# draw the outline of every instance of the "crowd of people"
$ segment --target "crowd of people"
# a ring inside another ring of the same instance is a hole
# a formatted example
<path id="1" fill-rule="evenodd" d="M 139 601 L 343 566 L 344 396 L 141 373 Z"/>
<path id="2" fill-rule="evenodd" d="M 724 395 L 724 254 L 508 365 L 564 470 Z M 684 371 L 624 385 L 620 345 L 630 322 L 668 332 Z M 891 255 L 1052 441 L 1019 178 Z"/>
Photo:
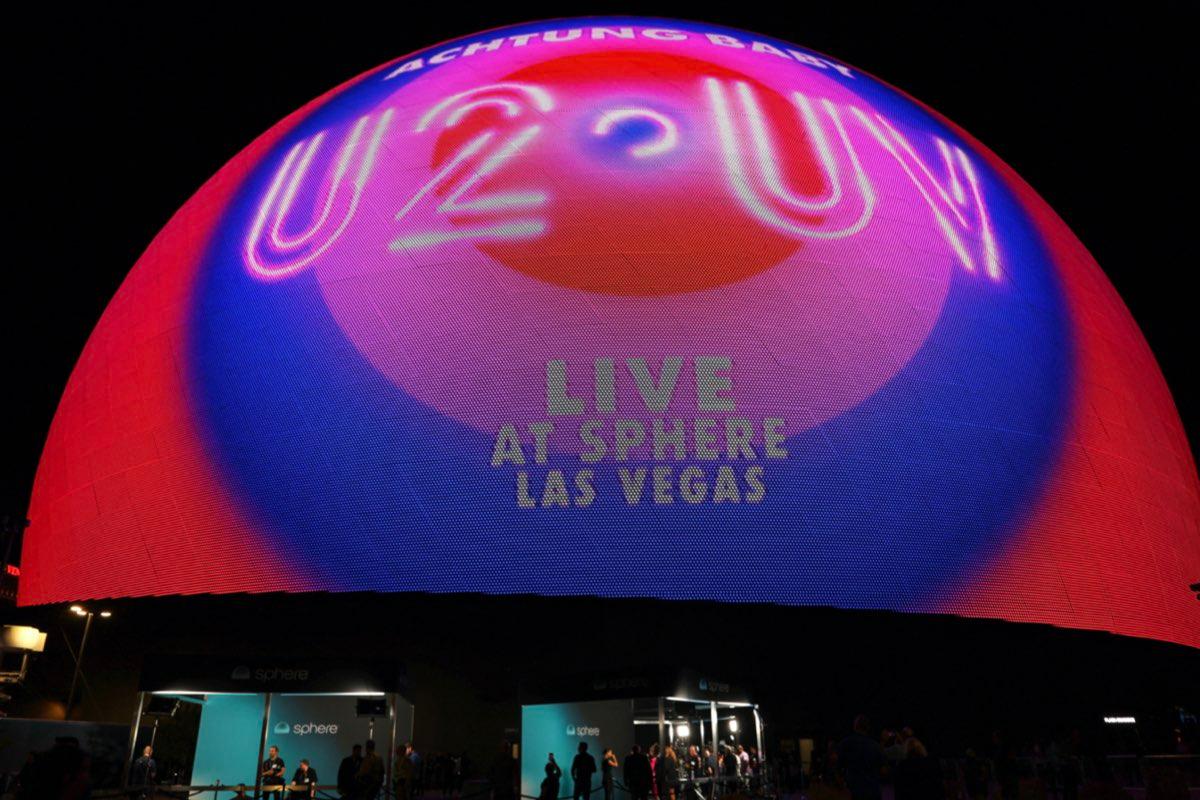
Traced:
<path id="1" fill-rule="evenodd" d="M 620 761 L 613 748 L 605 748 L 598 764 L 585 742 L 580 744 L 570 767 L 573 800 L 588 800 L 594 791 L 602 791 L 604 800 L 614 800 L 620 768 L 620 787 L 629 793 L 632 800 L 709 800 L 731 791 L 756 789 L 761 779 L 763 766 L 756 748 L 722 743 L 715 753 L 712 747 L 684 746 L 651 744 L 647 749 L 635 744 Z M 551 752 L 544 767 L 545 777 L 541 783 L 538 800 L 561 800 L 563 771 Z M 599 786 L 592 784 L 598 771 L 600 775 Z"/>
<path id="2" fill-rule="evenodd" d="M 565 770 L 550 753 L 536 800 L 729 800 L 735 795 L 822 800 L 989 800 L 1015 800 L 1032 792 L 1059 800 L 1076 800 L 1085 785 L 1118 785 L 1114 775 L 1103 775 L 1104 756 L 1092 757 L 1077 731 L 1057 740 L 1033 740 L 1019 747 L 1000 733 L 980 739 L 981 747 L 939 759 L 910 726 L 874 732 L 866 715 L 857 716 L 848 735 L 797 749 L 796 744 L 776 751 L 769 766 L 754 746 L 726 743 L 711 747 L 678 742 L 666 745 L 633 746 L 620 755 L 609 746 L 597 756 L 582 742 Z M 437 753 L 424 757 L 407 741 L 390 754 L 377 752 L 376 743 L 369 739 L 341 760 L 336 777 L 337 794 L 344 800 L 428 800 L 432 794 L 459 800 L 521 800 L 514 747 L 504 743 L 489 769 L 478 777 L 479 788 L 463 790 L 472 769 L 466 754 Z M 75 738 L 63 737 L 47 752 L 30 754 L 19 774 L 12 774 L 1 788 L 4 796 L 26 800 L 56 797 L 81 800 L 89 793 L 89 759 Z M 260 770 L 261 797 L 282 800 L 328 797 L 314 767 L 303 757 L 292 771 L 276 746 L 270 746 Z M 153 747 L 146 745 L 129 767 L 130 800 L 144 800 L 160 777 Z M 1186 789 L 1187 780 L 1162 770 L 1162 775 L 1148 771 L 1131 782 L 1148 786 L 1173 781 Z M 386 787 L 386 761 L 392 756 L 392 783 Z M 1180 745 L 1176 755 L 1188 756 L 1189 748 Z"/>
<path id="3" fill-rule="evenodd" d="M 853 800 L 881 800 L 885 780 L 891 783 L 895 800 L 932 800 L 945 796 L 940 762 L 932 757 L 925 746 L 910 729 L 905 728 L 898 732 L 886 730 L 880 738 L 872 737 L 869 721 L 865 715 L 859 715 L 854 721 L 851 733 L 827 751 L 825 764 L 814 763 L 812 774 L 826 778 L 831 784 L 843 786 Z"/>
<path id="4" fill-rule="evenodd" d="M 1112 775 L 1084 774 L 1083 764 L 1107 765 L 1103 757 L 1086 760 L 1078 730 L 1062 740 L 1047 743 L 1035 741 L 1018 748 L 1010 738 L 997 731 L 978 747 L 971 747 L 941 758 L 934 756 L 910 726 L 873 732 L 866 716 L 858 715 L 848 736 L 819 741 L 805 760 L 795 750 L 780 753 L 773 769 L 779 796 L 868 800 L 890 797 L 896 800 L 940 800 L 944 798 L 1016 800 L 1031 793 L 1036 796 L 1075 800 L 1086 783 L 1116 785 Z"/>
<path id="5" fill-rule="evenodd" d="M 970 749 L 955 776 L 950 776 L 911 728 L 885 729 L 875 735 L 866 716 L 856 717 L 850 734 L 813 753 L 802 777 L 793 754 L 783 754 L 772 771 L 771 793 L 784 796 L 798 792 L 813 797 L 827 795 L 852 800 L 880 800 L 887 795 L 898 800 L 933 800 L 951 796 L 980 800 L 996 795 L 1006 799 L 1018 797 L 1016 756 L 997 738 L 995 751 L 982 758 Z M 680 744 L 633 746 L 620 757 L 613 748 L 604 748 L 598 757 L 582 742 L 565 771 L 552 752 L 548 754 L 537 800 L 610 800 L 617 800 L 617 790 L 627 792 L 630 800 L 713 800 L 733 794 L 753 795 L 766 785 L 768 769 L 756 748 L 737 744 L 721 744 L 716 747 Z M 391 793 L 396 800 L 411 800 L 439 791 L 443 797 L 461 796 L 468 767 L 466 755 L 437 754 L 426 760 L 407 742 L 394 752 Z M 337 788 L 342 800 L 380 800 L 384 795 L 384 762 L 370 740 L 364 749 L 357 744 L 338 769 Z M 504 746 L 488 774 L 491 800 L 517 800 L 515 761 L 508 745 Z M 287 774 L 277 750 L 273 747 L 263 765 L 263 786 Z M 305 797 L 300 780 L 292 780 L 291 798 Z M 315 770 L 303 763 L 297 773 L 305 769 L 315 787 Z M 1060 794 L 1067 800 L 1076 795 L 1068 789 Z"/>
<path id="6" fill-rule="evenodd" d="M 730 743 L 704 747 L 682 743 L 631 747 L 624 755 L 605 747 L 598 757 L 582 742 L 565 771 L 549 753 L 537 800 L 616 800 L 619 789 L 633 800 L 715 800 L 732 794 L 755 795 L 762 789 L 775 796 L 836 797 L 851 800 L 939 800 L 950 797 L 978 800 L 1019 798 L 1031 781 L 1039 784 L 1052 796 L 1066 800 L 1077 798 L 1084 779 L 1078 730 L 1062 741 L 1034 743 L 1018 748 L 998 732 L 979 747 L 944 759 L 936 757 L 910 726 L 873 731 L 866 715 L 855 717 L 850 734 L 813 749 L 803 763 L 796 751 L 778 753 L 769 769 L 756 747 Z M 439 792 L 443 798 L 463 797 L 464 779 L 472 769 L 466 754 L 440 753 L 423 757 L 407 741 L 394 752 L 391 789 L 394 800 L 414 800 Z M 386 765 L 370 740 L 365 749 L 357 744 L 342 762 L 337 775 L 338 794 L 345 800 L 383 800 Z M 505 744 L 488 772 L 479 793 L 493 800 L 518 800 L 516 762 L 511 745 Z M 290 785 L 290 798 L 302 798 L 318 783 L 315 770 L 304 760 L 290 778 L 276 748 L 272 748 L 263 766 L 263 785 Z M 149 747 L 133 765 L 134 778 L 154 775 L 152 752 Z"/>
<path id="7" fill-rule="evenodd" d="M 404 742 L 394 753 L 392 776 L 392 796 L 397 800 L 412 800 L 432 792 L 438 792 L 444 797 L 461 794 L 464 776 L 471 765 L 466 754 L 439 753 L 424 759 L 411 742 Z M 339 766 L 336 785 L 339 796 L 344 800 L 375 800 L 383 794 L 385 778 L 385 766 L 381 757 L 375 753 L 376 747 L 374 740 L 367 740 L 365 747 L 354 744 L 350 755 L 344 758 Z"/>

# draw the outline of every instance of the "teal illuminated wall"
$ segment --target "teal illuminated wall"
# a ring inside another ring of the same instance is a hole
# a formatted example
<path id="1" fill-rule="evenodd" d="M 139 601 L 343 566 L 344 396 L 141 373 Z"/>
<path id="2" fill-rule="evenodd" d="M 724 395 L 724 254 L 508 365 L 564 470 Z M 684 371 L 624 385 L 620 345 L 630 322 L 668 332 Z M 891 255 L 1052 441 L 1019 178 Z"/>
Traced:
<path id="1" fill-rule="evenodd" d="M 254 783 L 254 770 L 259 744 L 264 697 L 257 695 L 209 695 L 202 710 L 191 782 L 197 785 Z"/>
<path id="2" fill-rule="evenodd" d="M 354 743 L 363 743 L 369 736 L 369 719 L 356 717 L 356 697 L 329 695 L 273 695 L 268 743 L 278 746 L 286 765 L 286 775 L 290 779 L 302 758 L 307 758 L 322 784 L 334 784 L 341 759 L 348 755 Z M 261 730 L 264 695 L 208 695 L 201 718 L 192 777 L 193 785 L 254 783 Z M 397 707 L 397 744 L 409 738 L 412 730 L 413 707 L 401 698 Z M 390 720 L 376 719 L 374 735 L 382 753 L 389 743 Z"/>
<path id="3" fill-rule="evenodd" d="M 573 794 L 570 767 L 580 742 L 586 742 L 598 766 L 604 749 L 611 746 L 621 761 L 633 743 L 634 731 L 631 699 L 531 705 L 522 706 L 521 737 L 521 791 L 523 795 L 538 796 L 548 756 L 552 752 L 564 772 L 559 797 Z M 600 776 L 598 772 L 592 783 L 594 789 L 600 786 Z M 628 794 L 618 791 L 617 800 L 626 800 Z M 597 791 L 592 798 L 603 800 L 603 794 Z M 616 776 L 620 779 L 619 767 Z"/>

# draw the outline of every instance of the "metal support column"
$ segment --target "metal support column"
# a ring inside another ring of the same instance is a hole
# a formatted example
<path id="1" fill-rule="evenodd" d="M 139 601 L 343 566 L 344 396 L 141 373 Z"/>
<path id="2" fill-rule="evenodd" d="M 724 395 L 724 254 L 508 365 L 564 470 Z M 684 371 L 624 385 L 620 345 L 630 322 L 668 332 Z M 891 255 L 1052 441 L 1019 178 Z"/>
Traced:
<path id="1" fill-rule="evenodd" d="M 268 739 L 270 732 L 269 724 L 272 696 L 268 691 L 265 695 L 263 716 L 258 760 L 255 766 L 255 783 L 254 796 L 258 798 L 261 794 L 262 780 L 262 766 L 266 752 Z"/>
<path id="2" fill-rule="evenodd" d="M 658 701 L 658 741 L 660 752 L 664 750 L 666 745 L 665 738 L 665 699 L 659 696 Z"/>
<path id="3" fill-rule="evenodd" d="M 712 728 L 713 754 L 716 759 L 716 769 L 712 779 L 713 780 L 711 798 L 717 798 L 724 794 L 724 786 L 721 779 L 723 765 L 721 759 L 720 747 L 721 743 L 717 705 L 715 701 L 710 701 L 710 720 Z"/>
<path id="4" fill-rule="evenodd" d="M 766 758 L 765 750 L 763 742 L 763 729 L 762 720 L 756 704 L 752 709 L 754 717 L 756 738 L 756 742 L 758 751 L 760 764 L 765 762 Z"/>
<path id="5" fill-rule="evenodd" d="M 132 766 L 136 757 L 136 748 L 142 714 L 145 704 L 146 692 L 139 692 L 137 705 L 131 728 L 127 758 L 123 770 L 121 785 L 127 787 L 131 774 Z"/>
<path id="6" fill-rule="evenodd" d="M 64 720 L 70 722 L 70 716 L 73 708 L 76 688 L 81 670 L 81 663 L 86 647 L 94 615 L 93 612 L 86 612 L 86 619 L 85 626 L 80 646 L 75 658 L 75 666 L 66 705 Z"/>
<path id="7" fill-rule="evenodd" d="M 390 716 L 388 753 L 386 761 L 385 768 L 389 789 L 394 785 L 393 781 L 396 776 L 393 775 L 394 757 L 396 752 L 397 724 L 397 696 L 394 692 L 387 695 L 388 701 L 388 708 Z"/>

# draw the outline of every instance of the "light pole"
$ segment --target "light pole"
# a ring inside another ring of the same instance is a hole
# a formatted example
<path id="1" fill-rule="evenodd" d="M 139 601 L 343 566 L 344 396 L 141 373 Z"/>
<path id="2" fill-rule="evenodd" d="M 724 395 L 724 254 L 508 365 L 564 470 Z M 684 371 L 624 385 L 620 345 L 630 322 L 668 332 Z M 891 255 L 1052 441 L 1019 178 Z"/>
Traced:
<path id="1" fill-rule="evenodd" d="M 95 613 L 79 605 L 70 606 L 70 611 L 78 616 L 86 618 L 85 625 L 79 649 L 76 655 L 76 661 L 67 701 L 64 719 L 69 720 L 73 706 L 76 688 L 81 669 L 81 663 Z M 98 613 L 103 618 L 109 618 L 113 614 L 109 611 L 105 610 Z"/>

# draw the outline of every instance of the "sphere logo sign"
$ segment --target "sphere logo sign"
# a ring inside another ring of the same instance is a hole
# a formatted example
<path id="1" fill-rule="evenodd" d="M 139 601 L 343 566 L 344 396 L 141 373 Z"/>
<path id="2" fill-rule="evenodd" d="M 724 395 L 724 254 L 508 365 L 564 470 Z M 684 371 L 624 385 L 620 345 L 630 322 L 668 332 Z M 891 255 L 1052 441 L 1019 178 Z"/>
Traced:
<path id="1" fill-rule="evenodd" d="M 1048 622 L 1200 644 L 1200 620 L 1185 585 L 1200 569 L 1197 475 L 1168 392 L 1134 323 L 1084 249 L 1026 185 L 970 137 L 909 97 L 836 59 L 755 34 L 693 23 L 616 18 L 536 23 L 471 36 L 404 57 L 349 82 L 293 114 L 251 145 L 195 196 L 142 258 L 94 333 L 57 416 L 36 485 L 25 562 L 46 565 L 75 545 L 95 557 L 72 572 L 40 570 L 22 586 L 23 603 L 116 594 L 274 590 L 464 591 L 705 599 L 956 613 Z M 278 568 L 206 571 L 218 554 Z M 721 581 L 678 580 L 720 569 Z M 172 569 L 158 571 L 173 537 Z M 1154 600 L 1130 587 L 1159 587 Z"/>

